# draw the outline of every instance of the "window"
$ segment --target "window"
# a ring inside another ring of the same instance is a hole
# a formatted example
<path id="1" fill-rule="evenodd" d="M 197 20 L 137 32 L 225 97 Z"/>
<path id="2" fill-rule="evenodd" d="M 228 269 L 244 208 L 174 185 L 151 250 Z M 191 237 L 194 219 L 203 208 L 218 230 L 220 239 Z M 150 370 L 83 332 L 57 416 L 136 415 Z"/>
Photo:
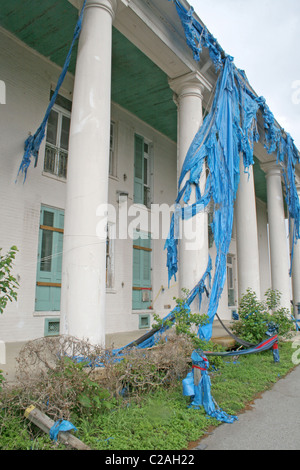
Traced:
<path id="1" fill-rule="evenodd" d="M 150 315 L 139 315 L 139 329 L 146 329 L 150 328 Z"/>
<path id="2" fill-rule="evenodd" d="M 44 163 L 44 172 L 51 174 L 60 178 L 66 179 L 67 177 L 68 151 L 71 115 L 71 103 L 67 100 L 59 96 L 56 100 L 61 106 L 55 105 L 50 113 L 47 126 L 46 145 Z M 110 129 L 110 143 L 109 166 L 109 175 L 116 176 L 115 148 L 115 125 L 112 121 Z"/>
<path id="3" fill-rule="evenodd" d="M 37 273 L 35 311 L 60 311 L 61 276 L 62 264 L 63 241 L 64 211 L 43 206 L 41 207 L 39 237 Z"/>
<path id="4" fill-rule="evenodd" d="M 235 292 L 234 283 L 235 285 L 234 278 L 234 258 L 232 255 L 228 255 L 227 258 L 227 280 L 228 300 L 228 306 L 230 307 L 235 306 Z"/>
<path id="5" fill-rule="evenodd" d="M 113 289 L 114 287 L 114 232 L 114 225 L 110 223 L 108 223 L 107 229 L 106 250 L 106 288 L 109 289 Z"/>
<path id="6" fill-rule="evenodd" d="M 152 287 L 151 278 L 151 257 L 152 253 L 151 244 L 151 238 L 150 234 L 136 232 L 133 243 L 133 294 L 132 296 L 133 310 L 143 310 L 151 308 Z"/>
<path id="7" fill-rule="evenodd" d="M 113 122 L 111 122 L 110 131 L 110 145 L 109 164 L 109 175 L 112 176 L 116 176 L 116 169 L 115 150 L 115 123 Z"/>
<path id="8" fill-rule="evenodd" d="M 45 156 L 44 161 L 44 171 L 60 178 L 66 179 L 67 175 L 68 150 L 70 126 L 70 112 L 60 107 L 55 105 L 51 111 L 49 116 L 47 128 Z"/>
<path id="9" fill-rule="evenodd" d="M 149 209 L 151 205 L 151 165 L 150 144 L 146 142 L 142 136 L 135 135 L 135 146 L 134 169 L 134 202 L 136 203 L 145 205 Z"/>
<path id="10" fill-rule="evenodd" d="M 45 319 L 44 336 L 55 336 L 59 335 L 60 331 L 60 319 L 58 318 L 52 318 L 48 319 Z"/>

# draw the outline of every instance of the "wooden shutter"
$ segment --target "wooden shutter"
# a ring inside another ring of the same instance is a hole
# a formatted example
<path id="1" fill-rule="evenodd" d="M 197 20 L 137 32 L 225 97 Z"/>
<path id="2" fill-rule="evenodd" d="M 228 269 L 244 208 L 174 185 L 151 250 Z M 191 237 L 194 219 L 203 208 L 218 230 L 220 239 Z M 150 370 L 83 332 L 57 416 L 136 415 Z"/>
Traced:
<path id="1" fill-rule="evenodd" d="M 133 294 L 132 296 L 133 310 L 143 310 L 151 307 L 152 294 L 151 281 L 151 257 L 152 253 L 151 244 L 151 239 L 148 234 L 146 239 L 141 236 L 133 241 Z M 149 296 L 149 300 L 145 300 L 145 295 Z"/>
<path id="2" fill-rule="evenodd" d="M 142 136 L 135 135 L 135 145 L 134 168 L 134 202 L 140 204 L 144 204 L 144 140 Z"/>
<path id="3" fill-rule="evenodd" d="M 60 210 L 44 207 L 41 210 L 39 237 L 37 275 L 36 298 L 36 303 L 35 307 L 36 311 L 60 311 L 60 306 L 61 280 L 62 262 L 63 240 L 64 212 Z"/>

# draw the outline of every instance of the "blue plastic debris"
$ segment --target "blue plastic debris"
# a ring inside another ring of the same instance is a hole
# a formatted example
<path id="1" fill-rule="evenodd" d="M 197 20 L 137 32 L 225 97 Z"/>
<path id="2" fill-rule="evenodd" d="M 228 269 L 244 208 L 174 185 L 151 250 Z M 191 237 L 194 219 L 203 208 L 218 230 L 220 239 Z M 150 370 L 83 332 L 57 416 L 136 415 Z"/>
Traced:
<path id="1" fill-rule="evenodd" d="M 211 382 L 208 374 L 209 364 L 207 358 L 203 352 L 195 350 L 192 354 L 192 370 L 182 382 L 183 386 L 183 395 L 191 397 L 190 407 L 196 409 L 203 407 L 205 411 L 210 417 L 226 423 L 232 423 L 238 419 L 237 416 L 233 416 L 229 415 L 221 409 L 217 405 L 211 394 Z"/>
<path id="2" fill-rule="evenodd" d="M 59 420 L 52 426 L 52 427 L 49 432 L 50 439 L 56 441 L 57 441 L 59 432 L 66 432 L 72 430 L 77 431 L 77 428 L 70 422 L 66 420 L 61 420 L 63 419 Z"/>

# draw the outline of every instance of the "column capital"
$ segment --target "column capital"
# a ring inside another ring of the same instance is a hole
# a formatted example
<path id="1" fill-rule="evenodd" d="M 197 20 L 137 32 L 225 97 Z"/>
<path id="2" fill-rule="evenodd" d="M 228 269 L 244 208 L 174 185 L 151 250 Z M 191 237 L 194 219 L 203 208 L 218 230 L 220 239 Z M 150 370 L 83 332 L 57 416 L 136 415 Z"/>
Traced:
<path id="1" fill-rule="evenodd" d="M 283 171 L 282 165 L 274 160 L 275 161 L 272 161 L 264 163 L 260 163 L 261 169 L 266 173 L 266 177 L 273 176 L 282 176 L 282 169 Z"/>
<path id="2" fill-rule="evenodd" d="M 173 79 L 169 79 L 169 85 L 170 87 L 178 97 L 179 99 L 184 96 L 197 96 L 201 99 L 203 99 L 203 92 L 207 85 L 205 78 L 198 72 L 191 72 L 187 74 Z"/>
<path id="3" fill-rule="evenodd" d="M 106 10 L 111 16 L 113 20 L 114 18 L 117 7 L 117 0 L 87 0 L 86 7 L 86 9 L 91 8 L 100 8 Z"/>

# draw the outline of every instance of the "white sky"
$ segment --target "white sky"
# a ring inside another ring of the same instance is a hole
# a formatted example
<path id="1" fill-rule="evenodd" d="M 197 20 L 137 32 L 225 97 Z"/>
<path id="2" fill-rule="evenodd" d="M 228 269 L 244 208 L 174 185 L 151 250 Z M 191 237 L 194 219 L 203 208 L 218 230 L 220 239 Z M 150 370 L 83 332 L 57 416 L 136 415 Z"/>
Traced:
<path id="1" fill-rule="evenodd" d="M 244 70 L 252 87 L 259 96 L 264 96 L 270 109 L 281 126 L 290 133 L 300 151 L 300 0 L 190 0 L 189 2 L 209 30 L 216 38 L 226 53 L 234 57 L 235 66 Z"/>

